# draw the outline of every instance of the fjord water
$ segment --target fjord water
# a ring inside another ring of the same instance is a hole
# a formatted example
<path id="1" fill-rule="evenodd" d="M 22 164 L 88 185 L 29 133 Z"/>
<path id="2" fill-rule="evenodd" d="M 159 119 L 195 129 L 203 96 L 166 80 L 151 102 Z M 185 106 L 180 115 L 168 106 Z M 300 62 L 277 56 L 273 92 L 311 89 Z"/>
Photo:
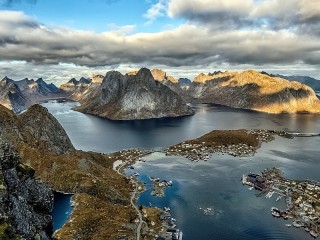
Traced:
<path id="1" fill-rule="evenodd" d="M 55 192 L 54 195 L 53 217 L 53 231 L 55 231 L 61 228 L 69 218 L 70 215 L 73 209 L 73 207 L 71 205 L 71 199 L 72 195 L 70 194 L 65 194 L 57 192 Z"/>
<path id="2" fill-rule="evenodd" d="M 163 154 L 156 152 L 146 157 L 146 163 L 136 163 L 134 171 L 138 171 L 144 181 L 150 176 L 174 181 L 174 186 L 166 190 L 165 198 L 150 197 L 150 190 L 142 194 L 139 199 L 139 204 L 163 207 L 167 206 L 171 208 L 173 216 L 177 219 L 177 226 L 184 231 L 184 240 L 205 239 L 312 239 L 303 229 L 288 228 L 284 225 L 288 221 L 273 218 L 269 211 L 271 206 L 284 206 L 284 200 L 276 202 L 274 198 L 256 197 L 254 191 L 250 191 L 242 185 L 240 180 L 243 174 L 250 172 L 259 172 L 267 167 L 278 167 L 285 172 L 285 177 L 295 179 L 310 179 L 319 180 L 320 161 L 318 157 L 320 142 L 320 137 L 314 137 L 289 139 L 277 137 L 275 141 L 263 145 L 254 157 L 238 158 L 225 155 L 215 155 L 207 162 L 192 162 L 180 157 L 167 157 Z M 78 103 L 53 101 L 43 104 L 59 121 L 65 129 L 77 149 L 108 152 L 131 148 L 152 148 L 161 149 L 167 146 L 189 139 L 194 138 L 215 129 L 238 129 L 242 128 L 283 129 L 305 132 L 320 132 L 320 116 L 307 114 L 277 115 L 238 110 L 219 106 L 207 105 L 195 105 L 196 112 L 194 116 L 184 118 L 121 122 L 115 122 L 76 112 L 70 109 Z M 212 207 L 214 215 L 204 215 L 198 208 Z"/>

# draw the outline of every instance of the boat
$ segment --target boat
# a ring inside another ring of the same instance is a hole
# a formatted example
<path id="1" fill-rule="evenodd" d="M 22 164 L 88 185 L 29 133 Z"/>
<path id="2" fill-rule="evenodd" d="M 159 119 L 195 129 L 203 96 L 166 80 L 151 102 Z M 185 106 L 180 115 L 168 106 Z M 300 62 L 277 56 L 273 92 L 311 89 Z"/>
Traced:
<path id="1" fill-rule="evenodd" d="M 281 200 L 282 196 L 278 196 L 276 200 L 277 201 Z"/>
<path id="2" fill-rule="evenodd" d="M 311 230 L 307 227 L 304 228 L 306 232 L 309 232 Z"/>
<path id="3" fill-rule="evenodd" d="M 285 224 L 286 227 L 291 227 L 293 225 L 291 224 Z"/>
<path id="4" fill-rule="evenodd" d="M 280 217 L 280 213 L 275 211 L 273 211 L 271 212 L 274 217 Z"/>
<path id="5" fill-rule="evenodd" d="M 316 232 L 312 230 L 309 232 L 312 237 L 316 238 L 320 235 L 316 233 Z"/>
<path id="6" fill-rule="evenodd" d="M 295 220 L 292 224 L 293 226 L 299 228 L 299 227 L 303 227 L 304 225 L 301 221 L 297 220 Z"/>
<path id="7" fill-rule="evenodd" d="M 182 240 L 183 234 L 182 230 L 181 232 L 180 230 L 179 236 L 179 240 Z"/>

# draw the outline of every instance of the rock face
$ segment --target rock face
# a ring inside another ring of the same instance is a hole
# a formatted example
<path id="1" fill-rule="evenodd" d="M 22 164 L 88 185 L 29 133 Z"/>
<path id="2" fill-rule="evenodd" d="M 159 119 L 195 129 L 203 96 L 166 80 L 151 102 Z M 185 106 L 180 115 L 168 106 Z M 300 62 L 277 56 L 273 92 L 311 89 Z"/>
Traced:
<path id="1" fill-rule="evenodd" d="M 23 94 L 19 88 L 12 79 L 6 77 L 0 81 L 0 104 L 15 112 L 15 113 L 19 113 L 27 109 L 27 107 L 31 105 L 32 104 L 30 100 Z"/>
<path id="2" fill-rule="evenodd" d="M 121 73 L 114 71 L 108 72 L 99 88 L 93 93 L 81 101 L 81 106 L 76 108 L 76 110 L 114 120 L 122 120 L 143 119 L 167 117 L 174 117 L 194 114 L 193 110 L 188 106 L 184 102 L 177 94 L 159 82 L 154 80 L 150 70 L 143 68 L 135 75 L 122 75 Z"/>
<path id="3" fill-rule="evenodd" d="M 199 102 L 203 102 L 219 104 L 237 108 L 249 109 L 271 113 L 297 113 L 301 112 L 316 113 L 320 113 L 320 102 L 312 89 L 307 86 L 297 82 L 291 82 L 284 79 L 271 77 L 252 70 L 240 72 L 217 72 L 209 75 L 201 74 L 195 78 L 189 90 L 189 95 Z"/>
<path id="4" fill-rule="evenodd" d="M 65 131 L 56 119 L 50 114 L 46 108 L 36 104 L 32 106 L 24 113 L 18 116 L 14 115 L 8 110 L 1 106 L 0 107 L 0 112 L 1 116 L 0 121 L 0 137 L 9 142 L 15 146 L 22 142 L 27 144 L 31 147 L 33 147 L 43 151 L 53 153 L 57 155 L 70 152 L 75 150 Z"/>
<path id="5" fill-rule="evenodd" d="M 34 239 L 42 239 L 44 240 L 51 239 L 52 231 L 52 219 L 51 215 L 53 206 L 53 192 L 44 184 L 40 181 L 35 179 L 34 176 L 35 171 L 30 166 L 22 164 L 19 156 L 15 149 L 7 143 L 0 139 L 0 230 L 0 239 L 25 239 L 29 240 Z"/>
<path id="6" fill-rule="evenodd" d="M 271 77 L 276 77 L 286 79 L 290 81 L 296 81 L 306 85 L 310 87 L 315 91 L 320 91 L 320 80 L 307 76 L 296 76 L 294 75 L 290 76 L 286 76 L 278 74 L 274 75 L 275 74 L 271 74 L 264 72 L 260 72 L 263 74 L 265 74 Z"/>
<path id="7" fill-rule="evenodd" d="M 61 85 L 60 88 L 61 89 L 67 92 L 72 93 L 78 88 L 84 88 L 88 86 L 91 82 L 91 81 L 92 80 L 81 77 L 81 79 L 79 81 L 74 78 L 73 78 L 66 83 Z"/>
<path id="8" fill-rule="evenodd" d="M 32 79 L 30 80 L 26 78 L 24 79 L 19 81 L 15 81 L 15 83 L 19 88 L 24 95 L 25 96 L 29 99 L 34 102 L 36 102 L 47 99 L 54 98 L 59 98 L 62 93 L 54 84 L 48 84 L 41 78 L 37 79 L 36 81 Z"/>
<path id="9" fill-rule="evenodd" d="M 61 89 L 65 92 L 66 92 L 68 98 L 75 101 L 80 101 L 88 95 L 91 95 L 93 91 L 95 91 L 100 85 L 103 80 L 104 77 L 100 75 L 94 75 L 91 79 L 87 79 L 82 77 L 79 81 L 74 78 L 71 79 L 71 80 L 64 84 L 60 86 L 60 90 Z"/>

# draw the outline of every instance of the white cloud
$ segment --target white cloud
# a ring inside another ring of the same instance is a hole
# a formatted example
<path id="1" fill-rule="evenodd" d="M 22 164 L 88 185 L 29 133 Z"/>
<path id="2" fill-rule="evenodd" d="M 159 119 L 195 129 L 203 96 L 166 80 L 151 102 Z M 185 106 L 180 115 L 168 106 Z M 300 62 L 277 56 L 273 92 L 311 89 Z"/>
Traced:
<path id="1" fill-rule="evenodd" d="M 148 20 L 147 24 L 151 24 L 154 20 L 160 17 L 162 17 L 166 15 L 167 9 L 168 0 L 158 0 L 160 1 L 156 3 L 151 5 L 151 6 L 143 16 L 144 18 L 148 19 Z"/>
<path id="2" fill-rule="evenodd" d="M 32 70 L 37 69 L 57 76 L 65 71 L 65 75 L 69 78 L 71 74 L 89 72 L 102 66 L 104 71 L 112 68 L 117 69 L 126 66 L 142 67 L 159 66 L 167 66 L 167 68 L 188 69 L 207 69 L 213 68 L 218 69 L 226 64 L 230 66 L 246 65 L 254 67 L 265 66 L 263 67 L 278 65 L 290 67 L 299 64 L 303 66 L 314 66 L 319 67 L 320 57 L 320 35 L 301 34 L 289 29 L 268 29 L 264 30 L 258 29 L 222 29 L 216 30 L 206 24 L 201 25 L 190 22 L 175 28 L 155 33 L 129 33 L 135 28 L 131 26 L 110 26 L 112 30 L 108 32 L 100 33 L 63 28 L 45 26 L 21 12 L 0 11 L 0 56 L 3 61 L 25 61 L 25 65 L 32 66 L 32 69 L 24 68 L 25 74 L 34 71 L 40 75 L 40 71 Z M 2 75 L 10 75 L 14 69 L 0 65 Z M 61 64 L 71 64 L 70 71 Z"/>

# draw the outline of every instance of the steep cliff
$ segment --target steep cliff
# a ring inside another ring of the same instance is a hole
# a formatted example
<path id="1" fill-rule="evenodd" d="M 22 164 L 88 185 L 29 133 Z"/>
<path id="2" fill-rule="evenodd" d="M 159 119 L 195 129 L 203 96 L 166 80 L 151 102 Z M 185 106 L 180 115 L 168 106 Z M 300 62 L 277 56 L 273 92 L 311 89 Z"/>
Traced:
<path id="1" fill-rule="evenodd" d="M 51 239 L 52 231 L 52 219 L 51 215 L 53 206 L 53 192 L 43 183 L 39 180 L 36 180 L 34 176 L 35 170 L 29 166 L 21 163 L 19 155 L 13 146 L 3 141 L 0 137 L 0 230 L 0 239 L 25 239 L 29 240 L 34 239 L 40 239 L 44 240 Z"/>
<path id="2" fill-rule="evenodd" d="M 0 106 L 0 138 L 16 148 L 21 157 L 21 161 L 34 169 L 23 165 L 17 167 L 18 178 L 21 171 L 30 172 L 47 183 L 55 191 L 74 193 L 75 208 L 67 225 L 54 236 L 58 239 L 119 239 L 119 231 L 128 236 L 134 236 L 133 231 L 125 227 L 130 221 L 130 216 L 134 213 L 134 209 L 130 208 L 130 194 L 131 187 L 126 179 L 113 170 L 113 161 L 123 159 L 125 152 L 107 155 L 91 152 L 85 152 L 74 149 L 65 131 L 56 119 L 43 107 L 39 105 L 34 105 L 21 115 L 16 115 L 5 107 Z M 35 230 L 36 239 L 43 236 L 42 232 L 37 230 L 45 220 L 40 214 L 33 219 L 28 206 L 22 205 L 26 202 L 22 198 L 30 196 L 27 200 L 28 204 L 33 199 L 38 203 L 37 197 L 32 194 L 43 196 L 35 190 L 27 195 L 21 191 L 31 184 L 29 180 L 21 180 L 15 185 L 17 195 L 22 202 L 16 206 L 23 207 L 27 212 L 22 214 L 23 218 L 19 217 L 24 222 L 18 225 L 27 230 L 32 224 L 36 226 Z M 7 229 L 9 222 L 13 226 L 11 220 L 3 223 L 0 228 L 5 230 L 11 236 L 7 238 L 0 239 L 14 239 L 15 236 L 11 234 L 16 229 L 11 227 Z M 14 170 L 10 170 L 10 179 L 16 179 Z M 35 203 L 35 210 L 42 210 L 42 205 Z M 130 159 L 136 157 L 134 153 L 130 153 Z M 2 212 L 0 203 L 0 218 Z M 48 229 L 48 236 L 52 228 Z"/>
<path id="3" fill-rule="evenodd" d="M 249 109 L 271 113 L 295 113 L 299 112 L 320 113 L 320 102 L 312 89 L 307 86 L 297 82 L 291 82 L 284 79 L 271 77 L 252 70 L 240 72 L 218 72 L 210 75 L 202 74 L 195 78 L 189 90 L 189 94 L 198 102 L 215 103 L 237 108 Z"/>
<path id="4" fill-rule="evenodd" d="M 19 88 L 11 78 L 10 80 L 7 76 L 0 81 L 0 104 L 13 111 L 16 113 L 19 113 L 27 109 L 32 103 L 21 91 Z"/>
<path id="5" fill-rule="evenodd" d="M 89 95 L 81 101 L 81 106 L 74 109 L 79 111 L 115 120 L 123 120 L 142 119 L 168 117 L 174 117 L 194 114 L 193 110 L 188 106 L 184 102 L 177 93 L 174 92 L 159 82 L 154 80 L 150 70 L 143 68 L 136 74 L 128 74 L 123 76 L 121 73 L 114 71 L 108 72 L 99 88 L 93 94 Z"/>

